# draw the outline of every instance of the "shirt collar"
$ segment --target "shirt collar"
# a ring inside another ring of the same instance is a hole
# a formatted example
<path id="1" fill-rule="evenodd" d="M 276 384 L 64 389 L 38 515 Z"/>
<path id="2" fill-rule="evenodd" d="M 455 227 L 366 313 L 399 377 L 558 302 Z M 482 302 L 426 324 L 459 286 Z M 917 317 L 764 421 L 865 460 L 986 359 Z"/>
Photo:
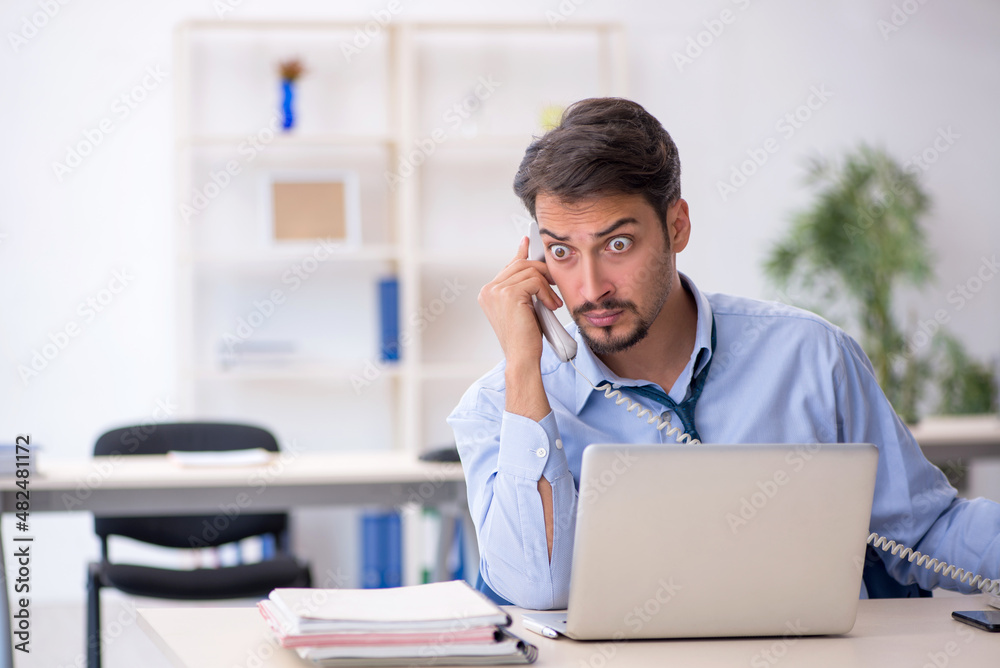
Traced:
<path id="1" fill-rule="evenodd" d="M 680 281 L 690 292 L 694 298 L 697 308 L 696 340 L 688 363 L 678 378 L 674 386 L 677 395 L 669 388 L 664 388 L 678 404 L 683 399 L 693 377 L 703 369 L 712 355 L 711 347 L 712 311 L 708 300 L 698 289 L 690 278 L 679 272 Z M 601 360 L 596 357 L 583 340 L 577 327 L 573 333 L 578 345 L 578 353 L 574 361 L 580 373 L 575 374 L 575 414 L 579 414 L 594 391 L 587 379 L 598 385 L 603 380 L 626 386 L 650 385 L 648 380 L 623 378 L 613 373 Z"/>

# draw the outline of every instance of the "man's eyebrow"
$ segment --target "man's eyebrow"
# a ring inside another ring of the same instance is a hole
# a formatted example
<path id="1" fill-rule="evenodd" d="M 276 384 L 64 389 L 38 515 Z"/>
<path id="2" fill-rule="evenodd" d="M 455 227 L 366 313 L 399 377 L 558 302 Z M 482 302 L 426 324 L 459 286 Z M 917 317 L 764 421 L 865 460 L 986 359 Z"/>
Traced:
<path id="1" fill-rule="evenodd" d="M 618 220 L 606 229 L 596 232 L 591 235 L 594 240 L 608 235 L 625 225 L 634 223 L 637 224 L 638 222 L 634 217 L 627 217 Z M 569 237 L 563 237 L 555 234 L 544 228 L 540 228 L 540 234 L 545 234 L 558 241 L 565 242 L 569 241 Z"/>
<path id="2" fill-rule="evenodd" d="M 570 239 L 567 237 L 563 237 L 555 234 L 551 232 L 544 228 L 540 228 L 539 233 L 549 236 L 559 241 L 564 242 L 568 241 Z"/>
<path id="3" fill-rule="evenodd" d="M 606 229 L 593 234 L 591 238 L 598 239 L 608 235 L 625 225 L 630 224 L 638 224 L 638 221 L 633 217 L 627 217 L 618 220 Z"/>

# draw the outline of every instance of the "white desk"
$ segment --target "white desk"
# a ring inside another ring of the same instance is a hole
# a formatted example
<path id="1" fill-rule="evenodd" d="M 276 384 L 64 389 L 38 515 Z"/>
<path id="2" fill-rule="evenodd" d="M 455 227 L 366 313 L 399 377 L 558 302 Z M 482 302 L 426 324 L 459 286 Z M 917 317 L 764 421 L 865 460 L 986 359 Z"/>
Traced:
<path id="1" fill-rule="evenodd" d="M 520 626 L 520 609 L 509 608 L 515 620 L 513 631 L 539 647 L 537 666 L 607 667 L 682 666 L 686 668 L 745 666 L 829 668 L 936 665 L 951 668 L 996 666 L 1000 657 L 1000 634 L 990 634 L 950 619 L 952 610 L 986 608 L 983 596 L 860 601 L 857 623 L 851 633 L 841 636 L 735 639 L 713 639 L 615 642 L 577 642 L 566 639 L 550 640 L 528 632 Z M 312 665 L 276 645 L 256 609 L 173 609 L 139 609 L 139 623 L 176 668 L 210 668 L 249 666 L 264 668 L 302 668 Z"/>
<path id="2" fill-rule="evenodd" d="M 916 425 L 910 427 L 911 432 L 927 458 L 936 463 L 943 463 L 951 459 L 985 457 L 1000 457 L 1000 417 L 989 415 L 974 415 L 970 416 L 934 416 L 923 419 Z"/>
<path id="3" fill-rule="evenodd" d="M 133 455 L 118 457 L 99 457 L 77 462 L 41 461 L 41 467 L 29 477 L 30 512 L 92 511 L 95 515 L 199 514 L 222 511 L 221 506 L 235 504 L 244 512 L 270 512 L 304 506 L 367 505 L 395 506 L 410 502 L 440 507 L 451 516 L 463 511 L 466 501 L 464 478 L 460 464 L 425 463 L 403 453 L 283 453 L 264 466 L 224 468 L 183 468 L 160 456 Z M 13 668 L 9 610 L 6 586 L 0 589 L 0 612 L 5 618 L 0 626 L 0 668 Z M 15 478 L 0 479 L 0 512 L 12 512 L 15 506 Z M 438 574 L 443 573 L 445 553 L 439 549 Z M 0 549 L 0 572 L 5 572 L 4 550 Z"/>
<path id="4" fill-rule="evenodd" d="M 464 478 L 460 464 L 424 463 L 403 453 L 282 453 L 267 465 L 240 467 L 181 467 L 162 455 L 133 455 L 118 457 L 97 457 L 78 462 L 42 461 L 41 469 L 30 476 L 31 512 L 61 512 L 81 510 L 118 516 L 149 514 L 152 510 L 168 514 L 198 514 L 218 509 L 219 504 L 235 503 L 241 493 L 250 499 L 246 512 L 274 511 L 309 505 L 373 504 L 399 505 L 411 501 L 447 502 L 464 500 Z M 15 478 L 0 479 L 0 512 L 10 512 L 15 506 Z"/>

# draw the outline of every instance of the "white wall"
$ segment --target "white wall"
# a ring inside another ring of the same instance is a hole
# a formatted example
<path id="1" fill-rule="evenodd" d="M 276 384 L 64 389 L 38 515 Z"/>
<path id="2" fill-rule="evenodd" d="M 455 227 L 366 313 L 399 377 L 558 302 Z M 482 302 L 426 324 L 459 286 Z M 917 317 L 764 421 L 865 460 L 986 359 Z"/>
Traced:
<path id="1" fill-rule="evenodd" d="M 951 128 L 959 137 L 925 174 L 935 207 L 925 223 L 937 259 L 938 283 L 910 305 L 925 319 L 946 308 L 953 328 L 979 356 L 997 355 L 1000 326 L 1000 280 L 989 281 L 960 311 L 946 298 L 950 290 L 974 276 L 983 258 L 1000 252 L 1000 231 L 994 207 L 996 158 L 1000 153 L 1000 7 L 986 0 L 902 4 L 917 11 L 896 31 L 884 38 L 877 21 L 889 21 L 895 4 L 888 0 L 831 3 L 627 0 L 480 3 L 402 0 L 401 18 L 548 20 L 549 12 L 568 14 L 568 21 L 616 19 L 627 26 L 632 96 L 661 119 L 680 147 L 684 171 L 683 186 L 695 227 L 693 242 L 678 262 L 704 289 L 770 297 L 760 269 L 767 248 L 786 226 L 790 212 L 809 198 L 801 183 L 801 160 L 810 153 L 833 155 L 862 140 L 881 143 L 902 159 L 931 147 L 940 128 Z M 114 0 L 67 2 L 56 14 L 23 45 L 11 45 L 10 36 L 41 10 L 36 0 L 6 0 L 0 10 L 0 81 L 3 87 L 0 120 L 6 143 L 0 154 L 0 284 L 4 293 L 0 332 L 0 442 L 25 432 L 45 447 L 45 457 L 86 457 L 97 435 L 112 425 L 151 419 L 164 404 L 183 417 L 186 408 L 176 404 L 173 271 L 172 81 L 168 74 L 125 119 L 113 107 L 117 98 L 141 82 L 148 68 L 172 69 L 171 33 L 178 20 L 216 17 L 215 0 L 143 3 Z M 37 518 L 36 600 L 81 599 L 85 559 L 97 554 L 87 516 Z M 236 6 L 225 18 L 359 18 L 386 5 L 382 1 L 329 3 L 316 0 L 227 0 Z M 723 202 L 715 185 L 770 136 L 778 140 L 781 149 L 735 194 Z M 78 167 L 60 181 L 52 166 L 104 118 L 113 118 L 113 130 Z M 23 383 L 17 368 L 73 322 L 81 329 L 38 376 Z M 778 132 L 776 120 L 805 102 L 811 87 L 824 87 L 833 94 L 790 139 Z M 681 72 L 673 56 L 725 9 L 736 18 Z M 127 285 L 92 320 L 78 305 L 101 294 L 118 271 L 128 273 Z"/>

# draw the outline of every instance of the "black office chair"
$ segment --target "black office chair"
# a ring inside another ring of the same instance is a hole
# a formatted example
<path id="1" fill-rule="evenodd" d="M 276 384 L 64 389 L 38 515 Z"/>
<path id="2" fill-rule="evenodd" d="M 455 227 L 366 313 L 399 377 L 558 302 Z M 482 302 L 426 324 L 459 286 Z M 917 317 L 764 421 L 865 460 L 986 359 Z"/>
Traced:
<path id="1" fill-rule="evenodd" d="M 220 515 L 179 516 L 95 517 L 95 531 L 101 540 L 102 561 L 88 565 L 87 655 L 89 668 L 101 668 L 100 590 L 105 587 L 115 588 L 127 594 L 179 600 L 209 600 L 263 597 L 276 587 L 311 587 L 309 566 L 299 561 L 289 552 L 287 513 L 226 516 L 227 523 L 215 522 Z M 164 454 L 170 451 L 219 451 L 254 448 L 277 452 L 278 445 L 271 432 L 248 425 L 216 423 L 162 423 L 116 429 L 103 434 L 95 444 L 94 455 Z M 107 538 L 111 535 L 118 535 L 161 546 L 174 548 L 215 547 L 254 536 L 273 535 L 277 548 L 273 557 L 261 562 L 218 568 L 202 568 L 185 571 L 109 562 Z"/>

